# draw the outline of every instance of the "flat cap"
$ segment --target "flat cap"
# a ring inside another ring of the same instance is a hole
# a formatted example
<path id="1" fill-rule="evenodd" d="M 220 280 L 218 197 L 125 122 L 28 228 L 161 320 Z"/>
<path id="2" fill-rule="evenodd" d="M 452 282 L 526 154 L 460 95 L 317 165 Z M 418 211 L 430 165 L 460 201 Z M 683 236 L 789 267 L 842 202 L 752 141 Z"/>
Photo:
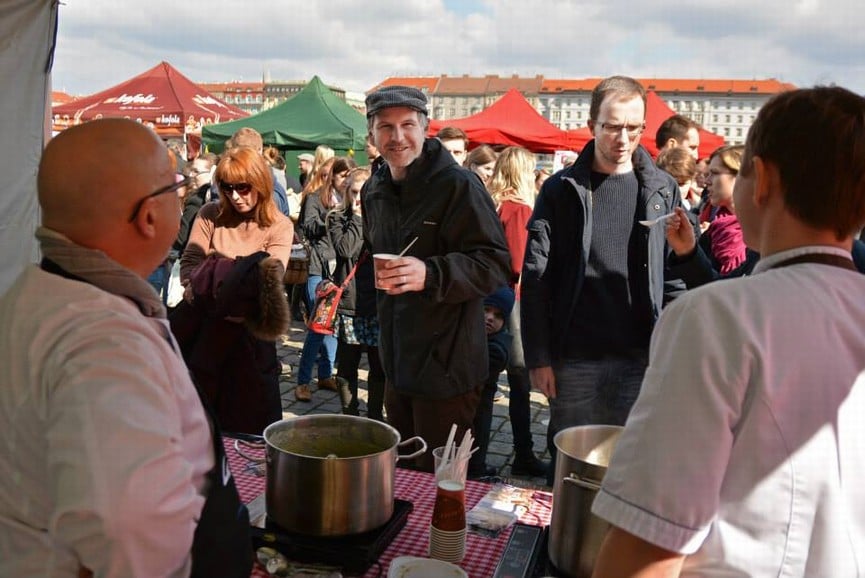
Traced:
<path id="1" fill-rule="evenodd" d="M 413 87 L 401 86 L 386 86 L 369 94 L 366 98 L 366 114 L 368 118 L 385 108 L 396 107 L 408 107 L 428 115 L 427 106 L 427 100 L 423 92 Z"/>

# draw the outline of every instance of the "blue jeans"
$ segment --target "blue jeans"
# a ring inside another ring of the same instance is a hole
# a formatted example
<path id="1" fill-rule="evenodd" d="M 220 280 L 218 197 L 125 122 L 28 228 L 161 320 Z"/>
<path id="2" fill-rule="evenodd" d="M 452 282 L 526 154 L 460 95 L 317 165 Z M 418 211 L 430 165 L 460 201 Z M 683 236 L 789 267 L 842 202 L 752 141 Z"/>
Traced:
<path id="1" fill-rule="evenodd" d="M 318 360 L 318 380 L 327 379 L 332 376 L 337 347 L 337 339 L 332 335 L 324 335 L 307 330 L 299 364 L 297 378 L 297 384 L 310 384 L 313 366 Z M 306 295 L 309 311 L 313 310 L 315 299 L 315 288 L 322 279 L 319 275 L 309 275 L 306 286 Z"/>
<path id="2" fill-rule="evenodd" d="M 550 400 L 550 420 L 547 433 L 548 448 L 552 458 L 548 482 L 552 483 L 556 453 L 554 438 L 558 432 L 573 426 L 595 424 L 624 425 L 628 415 L 639 394 L 642 382 L 648 363 L 648 352 L 639 351 L 631 355 L 607 355 L 597 359 L 567 359 L 553 366 L 556 383 L 556 398 Z"/>

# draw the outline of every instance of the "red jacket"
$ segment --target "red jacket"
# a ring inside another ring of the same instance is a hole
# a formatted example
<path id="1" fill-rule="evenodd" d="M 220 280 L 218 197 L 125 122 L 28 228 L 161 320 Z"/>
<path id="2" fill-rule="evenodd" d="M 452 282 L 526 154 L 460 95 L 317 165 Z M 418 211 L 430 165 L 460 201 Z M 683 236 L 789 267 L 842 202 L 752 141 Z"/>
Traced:
<path id="1" fill-rule="evenodd" d="M 519 298 L 519 279 L 523 264 L 528 235 L 526 227 L 532 213 L 532 208 L 526 204 L 505 200 L 501 205 L 498 211 L 504 230 L 511 259 L 511 273 L 510 286 L 515 290 L 517 298 Z"/>

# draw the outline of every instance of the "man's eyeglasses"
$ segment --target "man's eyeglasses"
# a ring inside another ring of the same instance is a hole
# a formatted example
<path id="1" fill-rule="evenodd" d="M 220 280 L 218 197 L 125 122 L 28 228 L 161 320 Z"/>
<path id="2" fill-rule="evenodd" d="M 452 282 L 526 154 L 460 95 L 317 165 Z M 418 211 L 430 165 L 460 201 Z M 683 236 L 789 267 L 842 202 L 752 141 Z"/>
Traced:
<path id="1" fill-rule="evenodd" d="M 182 180 L 160 188 L 140 199 L 136 204 L 128 222 L 133 222 L 136 218 L 143 204 L 146 200 L 166 193 L 175 192 L 179 189 L 187 186 L 192 183 L 192 177 L 187 177 Z"/>
<path id="2" fill-rule="evenodd" d="M 633 139 L 639 136 L 645 128 L 646 124 L 644 123 L 628 125 L 621 124 L 601 123 L 600 126 L 605 133 L 610 136 L 617 136 L 621 134 L 623 130 L 625 130 L 629 138 Z"/>
<path id="3" fill-rule="evenodd" d="M 252 189 L 252 185 L 248 183 L 240 182 L 242 183 L 229 183 L 222 181 L 218 181 L 218 187 L 221 192 L 228 194 L 232 192 L 236 192 L 241 195 L 246 195 L 250 193 Z"/>

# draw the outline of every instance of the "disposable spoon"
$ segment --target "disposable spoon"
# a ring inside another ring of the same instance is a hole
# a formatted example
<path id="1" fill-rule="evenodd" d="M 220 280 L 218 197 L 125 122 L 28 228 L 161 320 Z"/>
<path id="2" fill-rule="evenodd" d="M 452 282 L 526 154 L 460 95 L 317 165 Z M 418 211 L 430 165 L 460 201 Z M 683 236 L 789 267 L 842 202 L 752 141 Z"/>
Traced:
<path id="1" fill-rule="evenodd" d="M 653 226 L 657 223 L 667 219 L 675 215 L 677 213 L 671 213 L 660 216 L 654 219 L 648 220 L 643 220 L 637 221 L 642 225 L 649 227 Z"/>

